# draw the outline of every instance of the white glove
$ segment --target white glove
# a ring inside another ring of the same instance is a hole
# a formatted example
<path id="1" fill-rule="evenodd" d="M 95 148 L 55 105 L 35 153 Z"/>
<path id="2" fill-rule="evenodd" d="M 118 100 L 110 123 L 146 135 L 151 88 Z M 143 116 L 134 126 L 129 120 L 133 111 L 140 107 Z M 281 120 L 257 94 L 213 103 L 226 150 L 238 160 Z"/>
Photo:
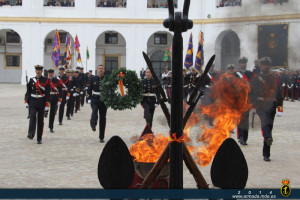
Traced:
<path id="1" fill-rule="evenodd" d="M 88 90 L 88 87 L 85 87 L 85 90 Z"/>
<path id="2" fill-rule="evenodd" d="M 58 101 L 57 105 L 60 106 L 61 104 L 62 103 Z"/>
<path id="3" fill-rule="evenodd" d="M 69 96 L 66 96 L 66 101 L 70 100 L 69 99 Z"/>
<path id="4" fill-rule="evenodd" d="M 28 103 L 26 103 L 24 104 L 27 109 L 29 107 Z"/>
<path id="5" fill-rule="evenodd" d="M 91 100 L 88 100 L 87 103 L 90 104 L 91 104 Z"/>
<path id="6" fill-rule="evenodd" d="M 283 112 L 277 112 L 276 116 L 278 117 L 282 117 L 283 116 Z"/>
<path id="7" fill-rule="evenodd" d="M 155 104 L 155 107 L 158 107 L 159 105 L 160 104 Z"/>
<path id="8" fill-rule="evenodd" d="M 46 106 L 44 110 L 47 111 L 49 111 L 49 107 Z"/>
<path id="9" fill-rule="evenodd" d="M 284 88 L 285 84 L 285 83 L 283 83 L 282 85 Z"/>
<path id="10" fill-rule="evenodd" d="M 77 95 L 77 93 L 73 93 L 73 97 L 76 97 Z"/>
<path id="11" fill-rule="evenodd" d="M 82 90 L 80 93 L 81 94 L 83 94 Z"/>

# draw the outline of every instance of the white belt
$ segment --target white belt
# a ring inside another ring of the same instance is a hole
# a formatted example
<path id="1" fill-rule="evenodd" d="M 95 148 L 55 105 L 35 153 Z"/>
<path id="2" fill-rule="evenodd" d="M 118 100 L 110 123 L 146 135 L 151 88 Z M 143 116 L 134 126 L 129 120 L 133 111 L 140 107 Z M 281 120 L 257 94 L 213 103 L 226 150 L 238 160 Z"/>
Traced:
<path id="1" fill-rule="evenodd" d="M 172 85 L 167 85 L 167 87 L 172 87 Z"/>
<path id="2" fill-rule="evenodd" d="M 185 88 L 189 86 L 187 85 L 185 86 L 182 87 Z"/>
<path id="3" fill-rule="evenodd" d="M 93 95 L 100 95 L 100 92 L 97 92 L 93 91 Z"/>
<path id="4" fill-rule="evenodd" d="M 39 95 L 31 94 L 31 97 L 37 98 L 41 98 L 45 96 Z"/>
<path id="5" fill-rule="evenodd" d="M 69 89 L 66 88 L 62 88 L 62 90 L 67 91 Z"/>
<path id="6" fill-rule="evenodd" d="M 210 86 L 209 85 L 205 85 L 206 88 L 210 88 Z"/>
<path id="7" fill-rule="evenodd" d="M 271 101 L 275 101 L 277 99 L 273 98 L 269 98 L 257 97 L 257 100 L 260 100 L 264 101 L 262 100 Z"/>
<path id="8" fill-rule="evenodd" d="M 50 95 L 54 95 L 55 94 L 56 95 L 60 94 L 58 93 L 50 92 Z"/>
<path id="9" fill-rule="evenodd" d="M 155 96 L 155 94 L 153 93 L 144 93 L 143 96 Z"/>

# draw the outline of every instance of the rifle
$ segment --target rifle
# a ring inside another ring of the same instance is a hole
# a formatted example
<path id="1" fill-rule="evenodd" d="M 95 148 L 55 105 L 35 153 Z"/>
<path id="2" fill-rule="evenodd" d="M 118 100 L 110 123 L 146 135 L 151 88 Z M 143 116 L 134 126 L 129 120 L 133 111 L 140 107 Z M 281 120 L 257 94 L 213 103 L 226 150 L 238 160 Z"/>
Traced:
<path id="1" fill-rule="evenodd" d="M 252 128 L 254 128 L 254 124 L 255 112 L 253 110 L 252 115 L 252 124 L 251 122 Z"/>
<path id="2" fill-rule="evenodd" d="M 28 79 L 27 70 L 25 70 L 26 78 L 26 82 L 28 85 Z"/>

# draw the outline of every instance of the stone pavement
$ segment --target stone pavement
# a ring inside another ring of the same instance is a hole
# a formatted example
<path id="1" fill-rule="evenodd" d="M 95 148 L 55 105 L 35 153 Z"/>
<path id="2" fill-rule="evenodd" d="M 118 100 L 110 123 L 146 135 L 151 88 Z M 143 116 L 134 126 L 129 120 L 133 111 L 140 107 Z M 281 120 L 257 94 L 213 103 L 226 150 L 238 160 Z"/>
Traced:
<path id="1" fill-rule="evenodd" d="M 64 120 L 63 125 L 59 126 L 56 117 L 54 134 L 50 133 L 48 127 L 48 118 L 46 118 L 42 145 L 36 145 L 36 139 L 30 140 L 26 138 L 28 129 L 27 110 L 24 106 L 24 100 L 25 86 L 14 84 L 0 84 L 0 180 L 0 188 L 101 188 L 97 176 L 97 166 L 99 157 L 105 144 L 100 144 L 98 140 L 98 129 L 94 133 L 89 126 L 91 110 L 87 104 L 70 121 Z M 276 118 L 273 133 L 274 140 L 271 150 L 271 157 L 272 161 L 268 163 L 263 161 L 262 151 L 263 140 L 261 134 L 259 121 L 256 115 L 255 129 L 250 128 L 248 146 L 241 147 L 248 163 L 249 173 L 247 188 L 278 188 L 282 186 L 281 180 L 287 178 L 291 180 L 290 187 L 295 188 L 300 188 L 300 134 L 300 122 L 299 118 L 300 106 L 299 101 L 293 103 L 284 101 L 284 117 Z M 114 135 L 119 135 L 129 147 L 132 143 L 130 138 L 141 133 L 145 125 L 142 108 L 139 106 L 133 110 L 119 111 L 108 110 L 107 118 L 106 141 Z M 153 130 L 167 135 L 168 131 L 162 111 L 159 107 L 155 112 Z M 195 181 L 185 166 L 184 171 L 184 188 L 196 188 Z M 198 167 L 211 187 L 210 166 L 204 167 Z M 191 129 L 191 137 L 195 136 L 199 130 L 200 125 Z M 232 137 L 236 138 L 236 133 Z"/>

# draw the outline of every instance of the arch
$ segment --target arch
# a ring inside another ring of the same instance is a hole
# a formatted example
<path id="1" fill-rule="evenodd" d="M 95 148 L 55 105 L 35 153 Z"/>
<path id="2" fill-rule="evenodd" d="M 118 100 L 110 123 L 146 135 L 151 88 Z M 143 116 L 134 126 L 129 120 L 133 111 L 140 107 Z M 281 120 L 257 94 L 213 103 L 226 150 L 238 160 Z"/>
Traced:
<path id="1" fill-rule="evenodd" d="M 22 75 L 22 39 L 19 33 L 13 29 L 0 29 L 0 78 L 0 82 L 5 83 L 21 83 Z"/>
<path id="2" fill-rule="evenodd" d="M 164 58 L 165 50 L 170 48 L 170 46 L 172 43 L 173 35 L 170 33 L 166 31 L 157 31 L 153 33 L 152 33 L 148 39 L 147 42 L 147 54 L 149 55 L 150 59 L 152 62 L 154 70 L 157 76 L 160 77 L 166 67 L 171 68 L 171 56 L 168 57 L 168 61 L 164 61 Z M 157 41 L 155 41 L 155 36 L 157 37 Z M 159 34 L 160 35 L 163 36 L 160 38 Z M 160 45 L 159 42 L 163 42 Z M 166 40 L 166 41 L 163 40 L 167 39 Z M 161 35 L 166 35 L 164 36 Z"/>
<path id="3" fill-rule="evenodd" d="M 96 61 L 95 70 L 97 65 L 102 64 L 105 66 L 106 73 L 111 73 L 112 71 L 121 67 L 126 67 L 126 40 L 124 36 L 120 32 L 113 30 L 106 30 L 99 34 L 96 40 Z"/>
<path id="4" fill-rule="evenodd" d="M 216 58 L 215 64 L 215 68 L 222 71 L 226 71 L 226 66 L 229 64 L 233 64 L 237 65 L 238 61 L 239 56 L 240 58 L 240 40 L 238 36 L 234 31 L 230 30 L 225 30 L 219 34 L 216 40 L 215 46 Z"/>
<path id="5" fill-rule="evenodd" d="M 52 30 L 46 35 L 45 36 L 43 41 L 44 51 L 43 53 L 44 57 L 44 68 L 45 70 L 53 68 L 56 69 L 56 68 L 53 64 L 51 56 L 52 55 L 53 45 L 55 34 L 56 30 Z M 74 52 L 74 46 L 73 48 L 74 42 L 74 40 L 72 36 L 68 31 L 60 29 L 61 30 L 58 30 L 60 36 L 61 46 L 60 56 L 61 62 L 59 63 L 64 64 L 65 64 L 65 62 L 63 58 L 64 57 L 65 49 L 65 43 L 66 35 L 69 34 L 71 42 L 71 54 L 72 58 L 69 67 L 73 67 L 77 64 Z"/>

